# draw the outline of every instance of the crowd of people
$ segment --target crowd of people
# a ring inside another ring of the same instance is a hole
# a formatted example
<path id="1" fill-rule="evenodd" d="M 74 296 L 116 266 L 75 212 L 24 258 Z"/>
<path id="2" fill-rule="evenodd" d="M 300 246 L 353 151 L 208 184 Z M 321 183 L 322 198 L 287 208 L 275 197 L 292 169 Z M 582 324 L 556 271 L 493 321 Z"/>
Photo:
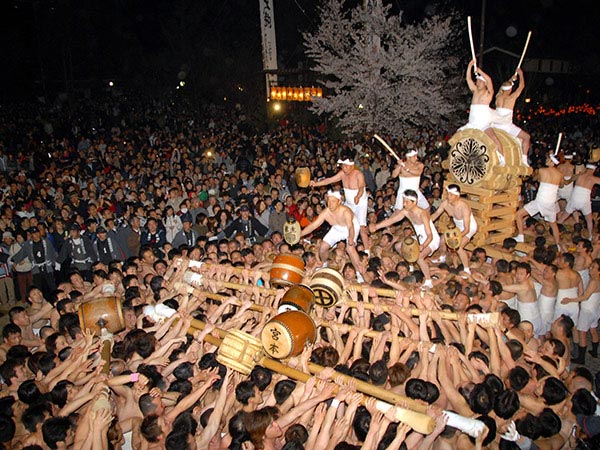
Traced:
<path id="1" fill-rule="evenodd" d="M 581 205 L 582 189 L 593 191 L 595 166 L 584 168 L 598 129 L 595 117 L 539 118 L 527 125 L 532 139 L 527 161 L 537 172 L 523 183 L 518 237 L 505 241 L 505 258 L 493 258 L 482 248 L 466 249 L 478 226 L 468 203 L 442 167 L 449 130 L 416 127 L 405 137 L 386 137 L 401 159 L 397 162 L 373 142 L 329 139 L 326 127 L 286 124 L 258 133 L 240 112 L 211 108 L 198 112 L 169 103 L 121 99 L 21 106 L 0 110 L 0 233 L 0 299 L 7 316 L 1 346 L 0 446 L 17 449 L 313 449 L 558 449 L 584 445 L 595 448 L 594 436 L 600 433 L 595 375 L 584 365 L 591 335 L 590 357 L 598 358 L 600 305 L 600 248 L 598 226 L 590 195 Z M 311 314 L 319 330 L 315 344 L 285 363 L 308 374 L 311 363 L 327 368 L 304 383 L 257 365 L 248 377 L 220 363 L 208 338 L 219 330 L 241 330 L 256 336 L 276 313 L 285 288 L 270 294 L 268 269 L 275 256 L 294 253 L 305 261 L 307 278 L 324 265 L 339 271 L 349 286 L 360 282 L 364 288 L 347 293 L 359 306 L 342 303 L 328 309 L 315 306 Z M 372 397 L 360 393 L 354 380 L 364 381 L 420 403 L 435 423 L 431 434 L 418 432 L 392 412 L 382 413 Z M 76 311 L 85 303 L 112 295 L 121 298 L 125 329 L 99 338 L 81 325 Z M 204 275 L 206 284 L 190 293 L 180 283 L 190 260 L 211 263 Z M 451 251 L 436 230 L 441 220 L 452 220 L 460 230 L 460 246 Z M 449 411 L 483 423 L 476 433 L 449 424 Z M 562 212 L 542 200 L 549 185 L 563 189 Z M 287 244 L 282 229 L 293 218 L 303 229 L 299 243 Z M 404 238 L 415 236 L 419 244 L 414 265 L 402 259 Z M 309 167 L 312 181 L 309 189 L 298 188 L 294 175 L 296 167 Z M 561 153 L 553 160 L 547 156 L 557 129 L 566 131 Z M 525 238 L 535 246 L 528 255 L 514 250 L 515 242 Z M 112 343 L 110 363 L 101 358 L 102 338 Z M 222 282 L 246 283 L 254 287 L 239 291 L 222 287 Z M 373 288 L 395 289 L 396 298 L 379 297 Z M 193 332 L 196 319 L 207 325 Z M 526 217 L 540 212 L 544 220 Z M 419 310 L 413 317 L 404 306 Z"/>

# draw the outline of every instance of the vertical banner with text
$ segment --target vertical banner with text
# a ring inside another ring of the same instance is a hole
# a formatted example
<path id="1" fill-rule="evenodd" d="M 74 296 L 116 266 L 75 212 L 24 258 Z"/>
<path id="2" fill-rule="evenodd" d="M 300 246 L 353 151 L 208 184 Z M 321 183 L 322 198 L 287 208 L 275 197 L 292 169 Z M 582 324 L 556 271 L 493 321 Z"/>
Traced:
<path id="1" fill-rule="evenodd" d="M 273 0 L 259 0 L 260 6 L 261 32 L 262 38 L 263 70 L 273 71 L 277 70 L 277 51 L 276 46 L 275 19 L 273 5 Z M 266 73 L 266 93 L 268 98 L 270 94 L 270 87 L 273 85 L 277 85 L 277 75 L 274 73 Z"/>

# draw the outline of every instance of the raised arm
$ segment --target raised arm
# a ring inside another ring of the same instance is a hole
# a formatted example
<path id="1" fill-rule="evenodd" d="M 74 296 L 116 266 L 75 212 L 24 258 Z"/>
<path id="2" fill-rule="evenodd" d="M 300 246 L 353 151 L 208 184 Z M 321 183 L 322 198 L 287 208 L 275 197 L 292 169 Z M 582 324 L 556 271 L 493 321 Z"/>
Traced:
<path id="1" fill-rule="evenodd" d="M 302 230 L 300 237 L 303 237 L 308 235 L 318 228 L 324 223 L 326 210 L 325 210 L 317 217 L 318 218 Z"/>
<path id="2" fill-rule="evenodd" d="M 433 222 L 434 222 L 445 212 L 447 212 L 446 208 L 447 206 L 447 200 L 443 200 L 439 206 L 436 210 L 430 217 Z"/>
<path id="3" fill-rule="evenodd" d="M 466 72 L 466 81 L 469 88 L 471 92 L 475 92 L 476 88 L 476 85 L 472 77 L 472 72 L 474 65 L 475 61 L 471 60 L 468 65 Z"/>
<path id="4" fill-rule="evenodd" d="M 342 180 L 342 171 L 339 171 L 337 174 L 331 177 L 318 181 L 311 181 L 310 184 L 311 187 L 320 187 L 339 182 Z M 364 183 L 364 178 L 363 181 Z"/>

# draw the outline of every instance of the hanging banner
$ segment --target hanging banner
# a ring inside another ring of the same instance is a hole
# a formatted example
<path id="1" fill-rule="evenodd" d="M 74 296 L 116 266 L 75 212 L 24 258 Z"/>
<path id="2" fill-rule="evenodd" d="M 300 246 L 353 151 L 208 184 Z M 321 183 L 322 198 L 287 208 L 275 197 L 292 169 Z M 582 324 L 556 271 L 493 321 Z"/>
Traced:
<path id="1" fill-rule="evenodd" d="M 277 70 L 277 56 L 274 12 L 272 0 L 259 0 L 260 8 L 261 29 L 262 41 L 263 65 L 263 70 L 268 70 L 272 71 Z M 277 85 L 277 74 L 266 74 L 266 89 L 267 97 L 269 97 L 270 91 L 270 87 Z"/>

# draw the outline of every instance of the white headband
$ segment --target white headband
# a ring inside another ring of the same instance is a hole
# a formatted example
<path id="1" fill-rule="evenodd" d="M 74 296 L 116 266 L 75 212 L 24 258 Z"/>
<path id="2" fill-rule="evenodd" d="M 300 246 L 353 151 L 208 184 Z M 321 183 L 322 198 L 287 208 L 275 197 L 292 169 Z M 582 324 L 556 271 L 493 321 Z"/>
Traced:
<path id="1" fill-rule="evenodd" d="M 555 156 L 551 154 L 550 157 L 549 157 L 553 164 L 554 163 L 555 165 L 559 165 L 559 161 Z"/>
<path id="2" fill-rule="evenodd" d="M 594 171 L 597 167 L 596 164 L 586 164 L 586 168 L 589 169 L 594 169 Z"/>
<path id="3" fill-rule="evenodd" d="M 502 85 L 500 89 L 504 91 L 510 91 L 512 89 L 512 85 Z"/>
<path id="4" fill-rule="evenodd" d="M 484 78 L 482 75 L 478 74 L 476 74 L 476 79 L 478 80 L 482 80 L 480 81 L 486 82 L 485 76 Z"/>
<path id="5" fill-rule="evenodd" d="M 408 157 L 410 157 L 418 155 L 418 151 L 416 150 L 412 150 L 408 152 L 407 152 L 405 156 Z"/>
<path id="6" fill-rule="evenodd" d="M 418 198 L 417 197 L 412 195 L 408 195 L 405 193 L 402 194 L 403 198 L 417 202 L 418 200 Z"/>
<path id="7" fill-rule="evenodd" d="M 339 191 L 335 191 L 329 190 L 327 194 L 327 196 L 332 196 L 336 198 L 341 201 L 341 193 Z"/>
<path id="8" fill-rule="evenodd" d="M 460 195 L 460 191 L 454 187 L 450 187 L 446 186 L 446 191 L 451 194 L 458 195 Z"/>
<path id="9" fill-rule="evenodd" d="M 354 161 L 352 161 L 348 159 L 343 160 L 339 159 L 337 162 L 337 164 L 354 165 Z"/>
<path id="10" fill-rule="evenodd" d="M 564 157 L 566 160 L 569 160 L 573 159 L 573 155 L 571 154 L 565 154 Z"/>

